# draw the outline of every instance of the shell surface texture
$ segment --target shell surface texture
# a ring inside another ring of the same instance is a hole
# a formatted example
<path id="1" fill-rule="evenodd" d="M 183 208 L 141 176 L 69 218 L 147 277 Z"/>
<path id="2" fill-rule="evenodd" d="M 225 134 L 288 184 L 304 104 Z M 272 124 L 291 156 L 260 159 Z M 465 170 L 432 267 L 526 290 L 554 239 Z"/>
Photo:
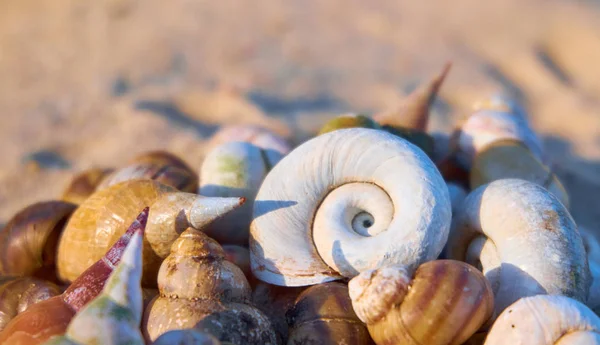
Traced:
<path id="1" fill-rule="evenodd" d="M 540 294 L 561 294 L 585 302 L 592 280 L 582 239 L 575 223 L 565 206 L 552 194 L 542 187 L 534 183 L 517 179 L 503 179 L 481 186 L 470 193 L 462 204 L 461 208 L 454 218 L 446 250 L 448 258 L 465 261 L 481 269 L 491 284 L 494 292 L 496 316 L 519 298 Z"/>
<path id="2" fill-rule="evenodd" d="M 142 282 L 144 287 L 155 287 L 157 271 L 163 258 L 167 256 L 171 245 L 187 227 L 202 228 L 225 213 L 238 207 L 244 202 L 244 198 L 215 198 L 203 197 L 195 194 L 182 192 L 153 180 L 133 180 L 123 182 L 98 191 L 91 196 L 76 210 L 66 226 L 58 247 L 57 265 L 59 278 L 65 281 L 72 281 L 91 264 L 102 257 L 105 252 L 125 231 L 128 225 L 136 216 L 140 209 L 150 206 L 150 212 L 144 238 L 144 274 Z"/>
<path id="3" fill-rule="evenodd" d="M 439 255 L 446 241 L 451 221 L 451 207 L 448 189 L 438 170 L 425 153 L 407 141 L 385 131 L 360 128 L 339 130 L 321 135 L 302 144 L 280 161 L 265 178 L 255 201 L 250 240 L 251 269 L 257 278 L 274 285 L 297 286 L 310 285 L 355 276 L 361 271 L 387 264 L 403 264 L 414 267 Z"/>
<path id="4" fill-rule="evenodd" d="M 452 260 L 437 260 L 422 264 L 412 276 L 406 266 L 399 265 L 387 266 L 374 270 L 365 271 L 351 280 L 348 287 L 353 306 L 359 318 L 367 324 L 370 333 L 376 344 L 439 345 L 458 345 L 464 342 L 479 329 L 493 314 L 493 296 L 490 285 L 482 274 L 475 268 L 465 263 Z"/>

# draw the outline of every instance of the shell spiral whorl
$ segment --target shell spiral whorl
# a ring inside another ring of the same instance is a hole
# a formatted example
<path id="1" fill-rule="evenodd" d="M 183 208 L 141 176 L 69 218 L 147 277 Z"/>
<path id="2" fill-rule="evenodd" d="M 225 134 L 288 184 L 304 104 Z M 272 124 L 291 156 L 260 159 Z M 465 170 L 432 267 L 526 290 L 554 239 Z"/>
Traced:
<path id="1" fill-rule="evenodd" d="M 450 197 L 445 183 L 432 161 L 420 150 L 405 140 L 380 130 L 354 128 L 339 130 L 321 135 L 301 145 L 281 160 L 265 178 L 255 201 L 250 242 L 252 271 L 258 278 L 272 284 L 290 286 L 309 285 L 357 275 L 359 272 L 386 264 L 402 264 L 412 267 L 438 257 L 447 238 L 451 216 Z"/>

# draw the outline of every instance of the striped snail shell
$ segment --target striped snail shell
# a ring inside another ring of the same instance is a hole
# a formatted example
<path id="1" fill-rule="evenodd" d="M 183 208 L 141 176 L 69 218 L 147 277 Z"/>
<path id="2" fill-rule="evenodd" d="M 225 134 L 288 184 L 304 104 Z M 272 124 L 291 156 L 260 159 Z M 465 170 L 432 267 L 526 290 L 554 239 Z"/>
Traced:
<path id="1" fill-rule="evenodd" d="M 555 196 L 539 185 L 524 180 L 514 179 L 502 179 L 480 187 L 471 192 L 463 202 L 460 210 L 454 217 L 446 249 L 448 258 L 465 261 L 481 269 L 491 283 L 495 297 L 496 316 L 519 298 L 539 294 L 557 294 L 569 296 L 581 301 L 586 302 L 591 282 L 591 276 L 582 239 L 572 218 L 568 211 Z"/>
<path id="2" fill-rule="evenodd" d="M 266 177 L 256 198 L 251 226 L 250 250 L 252 271 L 257 278 L 275 285 L 295 286 L 310 285 L 355 276 L 358 272 L 383 265 L 399 263 L 414 267 L 423 262 L 435 259 L 440 253 L 446 241 L 451 219 L 450 199 L 446 185 L 432 161 L 421 151 L 407 141 L 385 131 L 360 128 L 338 130 L 318 136 L 304 143 L 281 160 Z"/>

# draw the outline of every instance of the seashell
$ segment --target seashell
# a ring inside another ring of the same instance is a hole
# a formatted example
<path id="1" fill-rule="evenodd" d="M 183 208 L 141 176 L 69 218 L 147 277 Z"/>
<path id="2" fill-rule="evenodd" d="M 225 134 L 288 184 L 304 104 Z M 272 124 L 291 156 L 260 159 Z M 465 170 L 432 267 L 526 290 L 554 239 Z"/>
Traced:
<path id="1" fill-rule="evenodd" d="M 405 140 L 380 130 L 355 128 L 339 130 L 321 135 L 302 144 L 280 161 L 265 178 L 256 199 L 251 227 L 250 250 L 252 271 L 257 278 L 271 284 L 290 286 L 310 285 L 355 276 L 359 272 L 384 265 L 398 263 L 415 267 L 421 263 L 438 257 L 446 241 L 451 219 L 451 208 L 448 188 L 432 161 L 423 153 Z"/>
<path id="2" fill-rule="evenodd" d="M 531 152 L 522 142 L 511 139 L 496 140 L 476 154 L 470 174 L 470 185 L 473 190 L 480 186 L 499 179 L 515 178 L 529 181 L 540 185 L 552 192 L 568 209 L 569 203 L 568 193 L 553 172 L 531 153 Z"/>
<path id="3" fill-rule="evenodd" d="M 287 319 L 290 327 L 287 345 L 306 344 L 320 344 L 327 345 L 331 344 L 366 345 L 373 343 L 364 324 L 362 324 L 352 308 L 351 300 L 348 294 L 348 287 L 344 284 L 336 282 L 330 282 L 309 287 L 303 293 L 299 295 L 293 307 L 287 313 Z"/>
<path id="4" fill-rule="evenodd" d="M 277 161 L 269 161 L 265 151 L 259 147 L 246 142 L 228 142 L 213 149 L 205 158 L 202 164 L 200 175 L 201 183 L 198 194 L 209 197 L 244 197 L 246 200 L 245 204 L 226 216 L 208 225 L 206 231 L 212 235 L 214 239 L 221 243 L 248 245 L 249 228 L 252 216 L 252 209 L 257 192 L 266 174 Z"/>
<path id="5" fill-rule="evenodd" d="M 512 179 L 502 179 L 480 187 L 470 193 L 462 204 L 462 208 L 454 217 L 447 245 L 448 258 L 465 261 L 481 269 L 491 284 L 495 295 L 495 307 L 496 315 L 500 314 L 505 308 L 520 298 L 540 294 L 559 294 L 568 296 L 582 301 L 586 300 L 591 282 L 590 272 L 582 240 L 574 221 L 568 211 L 556 197 L 539 185 L 524 180 Z"/>
<path id="6" fill-rule="evenodd" d="M 592 283 L 589 292 L 586 304 L 591 309 L 598 315 L 600 312 L 600 242 L 599 242 L 596 234 L 590 230 L 586 228 L 579 227 L 579 231 L 582 238 L 587 255 L 588 263 L 592 279 Z"/>
<path id="7" fill-rule="evenodd" d="M 171 345 L 175 344 L 180 345 L 221 345 L 222 343 L 215 338 L 209 334 L 205 333 L 192 329 L 184 329 L 182 330 L 175 330 L 167 332 L 163 334 L 152 343 L 152 345 Z"/>
<path id="8" fill-rule="evenodd" d="M 468 194 L 467 190 L 458 184 L 451 182 L 447 182 L 447 186 L 451 202 L 452 212 L 455 215 L 461 208 L 462 203 Z"/>
<path id="9" fill-rule="evenodd" d="M 142 328 L 146 341 L 154 341 L 161 335 L 171 330 L 193 328 L 211 334 L 221 341 L 228 341 L 235 344 L 276 344 L 276 338 L 267 317 L 255 308 L 247 304 L 250 299 L 251 289 L 242 271 L 232 263 L 224 260 L 224 251 L 218 243 L 201 232 L 190 228 L 185 231 L 173 244 L 170 255 L 163 261 L 158 276 L 159 296 L 153 300 L 144 313 Z"/>
<path id="10" fill-rule="evenodd" d="M 600 345 L 600 319 L 588 308 L 578 301 L 565 296 L 555 295 L 537 295 L 531 297 L 521 298 L 507 308 L 498 318 L 492 327 L 485 341 L 485 345 L 523 344 L 532 345 Z"/>
<path id="11" fill-rule="evenodd" d="M 32 305 L 55 296 L 60 295 L 62 291 L 53 283 L 35 278 L 29 277 L 9 277 L 5 276 L 0 278 L 0 332 L 4 329 L 8 322 L 18 314 L 25 311 Z"/>
<path id="12" fill-rule="evenodd" d="M 138 179 L 151 179 L 184 192 L 195 193 L 198 187 L 198 180 L 197 173 L 192 170 L 185 162 L 173 154 L 165 151 L 149 151 L 135 158 L 124 167 L 115 171 L 109 176 L 104 179 L 98 187 L 98 190 L 104 189 L 113 185 L 126 181 Z"/>
<path id="13" fill-rule="evenodd" d="M 104 287 L 106 281 L 120 261 L 124 251 L 132 236 L 137 232 L 143 233 L 148 217 L 148 208 L 146 208 L 129 227 L 124 235 L 106 252 L 104 256 L 81 274 L 62 294 L 32 305 L 25 311 L 13 318 L 0 333 L 0 344 L 23 345 L 40 345 L 53 336 L 64 334 L 72 318 L 79 311 L 92 300 L 98 296 Z"/>
<path id="14" fill-rule="evenodd" d="M 351 280 L 348 286 L 353 308 L 360 319 L 367 324 L 369 332 L 376 344 L 452 345 L 460 345 L 470 337 L 493 315 L 493 294 L 489 284 L 481 272 L 466 263 L 450 260 L 437 260 L 421 264 L 412 277 L 407 267 L 399 265 L 382 267 L 378 269 L 365 271 Z"/>
<path id="15" fill-rule="evenodd" d="M 525 117 L 518 113 L 511 111 L 498 110 L 497 105 L 491 109 L 482 109 L 477 111 L 470 116 L 461 127 L 455 138 L 455 143 L 457 151 L 455 152 L 457 161 L 466 169 L 470 169 L 475 155 L 483 149 L 494 142 L 506 139 L 510 139 L 522 142 L 524 146 L 528 148 L 533 156 L 541 162 L 545 162 L 541 143 L 539 139 L 530 127 Z"/>
<path id="16" fill-rule="evenodd" d="M 224 251 L 225 259 L 226 260 L 233 263 L 241 269 L 251 286 L 255 284 L 256 280 L 251 271 L 250 262 L 250 255 L 249 250 L 245 247 L 237 245 L 223 245 L 222 247 Z"/>
<path id="17" fill-rule="evenodd" d="M 208 144 L 209 151 L 213 148 L 229 142 L 247 142 L 259 147 L 265 152 L 267 159 L 272 166 L 284 156 L 291 151 L 292 148 L 289 142 L 284 138 L 270 130 L 261 126 L 244 124 L 246 125 L 232 125 L 223 127 L 213 135 Z"/>
<path id="18" fill-rule="evenodd" d="M 305 289 L 304 287 L 288 287 L 273 285 L 262 282 L 258 282 L 252 293 L 252 303 L 267 316 L 272 324 L 277 335 L 279 344 L 286 344 L 288 340 L 288 325 L 286 319 L 286 312 L 293 307 L 296 299 Z"/>
<path id="19" fill-rule="evenodd" d="M 71 321 L 64 336 L 59 337 L 83 345 L 93 345 L 97 344 L 110 345 L 126 344 L 133 345 L 137 344 L 144 345 L 144 341 L 139 326 L 142 314 L 142 291 L 141 287 L 142 265 L 142 234 L 138 231 L 132 237 L 123 254 L 120 262 L 111 274 L 99 295 L 79 311 Z"/>
<path id="20" fill-rule="evenodd" d="M 318 134 L 320 135 L 331 132 L 336 130 L 350 128 L 360 128 L 381 129 L 381 126 L 375 121 L 367 116 L 360 114 L 349 113 L 338 116 L 332 119 L 322 126 Z"/>
<path id="21" fill-rule="evenodd" d="M 66 222 L 76 208 L 75 204 L 59 201 L 37 202 L 19 211 L 0 231 L 0 275 L 27 276 L 34 276 L 56 282 L 55 264 L 57 243 Z"/>
<path id="22" fill-rule="evenodd" d="M 85 199 L 95 192 L 99 184 L 109 175 L 114 171 L 114 169 L 90 168 L 74 176 L 70 183 L 64 191 L 61 199 L 64 201 L 79 205 L 85 201 Z"/>
<path id="23" fill-rule="evenodd" d="M 153 180 L 135 180 L 123 182 L 96 192 L 91 196 L 76 210 L 66 226 L 58 247 L 57 265 L 59 278 L 65 281 L 72 281 L 94 262 L 125 232 L 127 224 L 136 216 L 138 210 L 149 205 L 152 210 L 149 215 L 144 242 L 144 275 L 142 279 L 143 287 L 155 287 L 157 272 L 162 258 L 167 257 L 171 245 L 186 228 L 190 226 L 200 229 L 212 221 L 242 204 L 244 198 L 210 198 L 182 192 Z"/>

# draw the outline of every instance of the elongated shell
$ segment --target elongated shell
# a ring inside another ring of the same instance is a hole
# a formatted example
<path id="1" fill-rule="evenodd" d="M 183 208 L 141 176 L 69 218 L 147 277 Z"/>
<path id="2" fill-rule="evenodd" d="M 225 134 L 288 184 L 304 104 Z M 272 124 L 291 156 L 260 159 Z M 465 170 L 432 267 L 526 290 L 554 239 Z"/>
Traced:
<path id="1" fill-rule="evenodd" d="M 286 316 L 290 327 L 287 345 L 304 344 L 327 344 L 368 345 L 373 343 L 364 324 L 362 324 L 352 308 L 351 300 L 348 294 L 348 287 L 344 284 L 336 282 L 332 282 L 308 287 L 297 299 L 293 307 L 288 311 Z"/>
<path id="2" fill-rule="evenodd" d="M 451 216 L 450 200 L 445 182 L 429 158 L 420 150 L 405 140 L 380 130 L 356 128 L 339 130 L 316 137 L 299 146 L 274 167 L 263 182 L 255 202 L 250 244 L 252 270 L 256 277 L 270 284 L 292 286 L 310 285 L 356 275 L 361 271 L 387 264 L 401 263 L 414 267 L 423 262 L 435 259 L 440 253 L 447 238 Z"/>
<path id="3" fill-rule="evenodd" d="M 514 112 L 509 105 L 500 111 L 496 104 L 492 109 L 484 108 L 479 110 L 472 114 L 461 127 L 456 142 L 458 150 L 456 154 L 459 163 L 465 168 L 470 168 L 474 157 L 479 152 L 485 147 L 496 141 L 506 139 L 510 139 L 522 142 L 538 160 L 545 162 L 541 143 L 539 139 L 530 127 L 525 117 L 518 112 Z M 504 109 L 511 109 L 509 112 Z"/>
<path id="4" fill-rule="evenodd" d="M 73 316 L 86 305 L 100 294 L 108 278 L 120 261 L 124 251 L 132 236 L 137 232 L 143 233 L 148 216 L 148 209 L 146 208 L 131 225 L 123 236 L 107 251 L 103 257 L 91 266 L 76 279 L 62 294 L 32 305 L 25 311 L 19 314 L 11 320 L 4 330 L 0 332 L 0 344 L 23 345 L 36 345 L 44 342 L 53 336 L 64 334 Z"/>
<path id="5" fill-rule="evenodd" d="M 506 309 L 497 319 L 486 338 L 485 345 L 503 345 L 508 344 L 521 345 L 600 345 L 600 319 L 588 308 L 580 302 L 564 296 L 537 295 L 520 299 Z"/>
<path id="6" fill-rule="evenodd" d="M 142 234 L 138 231 L 131 239 L 124 252 L 122 259 L 108 279 L 101 294 L 93 300 L 77 313 L 70 323 L 66 331 L 65 338 L 83 345 L 93 345 L 97 344 L 110 345 L 126 344 L 131 345 L 145 345 L 139 326 L 142 314 L 142 292 L 140 283 L 142 272 Z"/>
<path id="7" fill-rule="evenodd" d="M 109 175 L 113 173 L 114 169 L 91 168 L 86 170 L 85 170 L 74 176 L 70 183 L 64 191 L 62 196 L 62 200 L 75 204 L 82 204 L 89 196 L 95 192 L 99 184 Z"/>
<path id="8" fill-rule="evenodd" d="M 257 192 L 266 174 L 277 161 L 269 161 L 265 151 L 259 147 L 246 142 L 229 142 L 214 148 L 204 159 L 200 172 L 201 182 L 198 194 L 209 197 L 244 197 L 246 201 L 244 205 L 220 219 L 208 225 L 206 231 L 212 234 L 214 239 L 221 243 L 248 245 L 249 228 L 252 217 L 252 210 Z"/>
<path id="9" fill-rule="evenodd" d="M 121 183 L 99 191 L 90 196 L 74 213 L 67 225 L 59 244 L 57 263 L 59 278 L 66 281 L 72 281 L 91 264 L 101 258 L 106 251 L 125 231 L 128 225 L 136 216 L 140 209 L 150 206 L 152 211 L 150 212 L 144 240 L 144 267 L 143 286 L 148 287 L 156 286 L 156 275 L 162 259 L 167 256 L 171 245 L 188 226 L 202 228 L 225 213 L 234 209 L 243 203 L 243 198 L 211 198 L 180 192 L 173 188 L 151 180 L 135 180 Z"/>
<path id="10" fill-rule="evenodd" d="M 56 249 L 59 238 L 67 221 L 77 206 L 70 203 L 58 201 L 49 201 L 47 202 L 40 202 L 29 206 L 18 212 L 0 231 L 0 275 L 35 276 L 53 281 L 57 280 L 55 272 Z"/>
<path id="11" fill-rule="evenodd" d="M 467 262 L 481 269 L 491 283 L 495 296 L 496 316 L 519 298 L 539 294 L 559 294 L 569 296 L 582 301 L 586 301 L 591 281 L 590 273 L 582 239 L 570 214 L 557 198 L 539 185 L 524 180 L 504 179 L 480 187 L 470 193 L 462 204 L 462 209 L 455 215 L 447 246 L 448 257 Z"/>
<path id="12" fill-rule="evenodd" d="M 117 170 L 103 180 L 98 187 L 98 189 L 103 189 L 121 182 L 137 179 L 151 179 L 184 192 L 195 193 L 198 187 L 198 182 L 197 173 L 190 168 L 183 160 L 171 153 L 164 151 L 149 151 L 135 158 L 124 167 Z"/>
<path id="13" fill-rule="evenodd" d="M 60 294 L 60 289 L 53 283 L 30 277 L 0 277 L 0 332 L 4 329 L 8 322 L 18 314 L 25 311 L 32 305 Z"/>
<path id="14" fill-rule="evenodd" d="M 447 345 L 460 345 L 472 335 L 493 315 L 493 295 L 489 284 L 483 275 L 475 268 L 465 263 L 451 260 L 437 260 L 422 264 L 412 276 L 404 265 L 389 266 L 363 272 L 349 282 L 349 291 L 353 306 L 359 318 L 367 324 L 370 333 L 376 344 Z"/>
<path id="15" fill-rule="evenodd" d="M 209 141 L 208 146 L 211 150 L 215 147 L 230 142 L 247 142 L 259 147 L 265 152 L 269 162 L 277 162 L 284 156 L 291 151 L 292 148 L 290 144 L 285 138 L 266 128 L 255 125 L 244 124 L 242 125 L 232 125 L 223 127 L 217 132 L 213 136 Z"/>

